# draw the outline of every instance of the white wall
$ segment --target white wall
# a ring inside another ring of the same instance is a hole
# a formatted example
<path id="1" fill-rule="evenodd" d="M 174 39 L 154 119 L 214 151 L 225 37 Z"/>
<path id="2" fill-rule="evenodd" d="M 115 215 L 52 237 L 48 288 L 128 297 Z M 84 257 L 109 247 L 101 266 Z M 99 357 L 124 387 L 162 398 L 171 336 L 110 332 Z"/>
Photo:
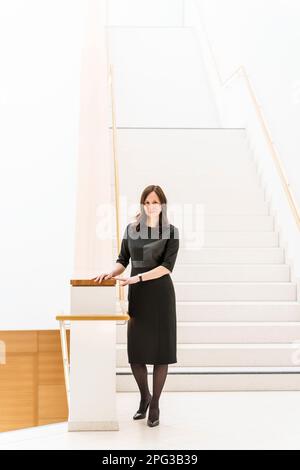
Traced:
<path id="1" fill-rule="evenodd" d="M 115 88 L 117 125 L 127 127 L 218 127 L 219 123 L 213 96 L 210 91 L 205 71 L 198 52 L 197 44 L 190 28 L 185 28 L 185 12 L 182 1 L 174 0 L 141 0 L 137 1 L 127 0 L 109 0 L 108 18 L 111 59 L 115 69 Z"/>
<path id="2" fill-rule="evenodd" d="M 67 311 L 69 304 L 69 285 L 73 264 L 76 167 L 78 129 L 79 81 L 82 14 L 79 0 L 53 0 L 49 1 L 27 0 L 0 3 L 0 52 L 1 62 L 0 85 L 0 189 L 1 220 L 0 329 L 31 329 L 58 327 L 55 315 L 62 309 Z"/>

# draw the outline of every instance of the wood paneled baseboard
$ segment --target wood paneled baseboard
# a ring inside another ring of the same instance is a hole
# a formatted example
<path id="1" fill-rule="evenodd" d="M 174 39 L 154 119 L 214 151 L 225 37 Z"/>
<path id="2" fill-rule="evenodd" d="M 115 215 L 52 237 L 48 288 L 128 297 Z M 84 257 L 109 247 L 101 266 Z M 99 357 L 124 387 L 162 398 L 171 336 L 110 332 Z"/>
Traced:
<path id="1" fill-rule="evenodd" d="M 0 331 L 1 352 L 0 369 L 0 432 L 64 421 L 68 420 L 68 414 L 66 394 L 64 380 L 63 365 L 59 330 L 34 330 L 29 331 Z M 70 333 L 67 329 L 68 350 L 70 346 Z"/>

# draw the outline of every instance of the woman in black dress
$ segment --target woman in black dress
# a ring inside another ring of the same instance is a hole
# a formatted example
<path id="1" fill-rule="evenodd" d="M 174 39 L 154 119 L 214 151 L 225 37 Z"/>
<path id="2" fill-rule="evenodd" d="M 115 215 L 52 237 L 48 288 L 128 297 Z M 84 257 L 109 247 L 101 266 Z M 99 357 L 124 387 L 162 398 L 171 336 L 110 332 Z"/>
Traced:
<path id="1" fill-rule="evenodd" d="M 167 203 L 166 197 L 160 186 L 150 185 L 143 190 L 140 200 L 141 212 L 137 215 L 135 221 L 127 225 L 123 237 L 120 251 L 115 269 L 109 274 L 100 276 L 95 279 L 107 279 L 112 277 L 118 280 L 122 286 L 128 285 L 128 313 L 130 317 L 127 326 L 127 348 L 128 360 L 141 394 L 140 406 L 133 419 L 143 419 L 150 404 L 147 424 L 152 427 L 159 424 L 159 399 L 168 373 L 168 364 L 177 362 L 176 344 L 177 340 L 176 315 L 176 300 L 174 287 L 170 274 L 174 267 L 179 247 L 179 235 L 178 228 L 168 222 L 166 213 Z M 146 364 L 153 364 L 153 395 L 151 395 L 148 386 L 148 373 Z M 119 276 L 128 266 L 131 257 L 131 273 L 130 277 Z"/>

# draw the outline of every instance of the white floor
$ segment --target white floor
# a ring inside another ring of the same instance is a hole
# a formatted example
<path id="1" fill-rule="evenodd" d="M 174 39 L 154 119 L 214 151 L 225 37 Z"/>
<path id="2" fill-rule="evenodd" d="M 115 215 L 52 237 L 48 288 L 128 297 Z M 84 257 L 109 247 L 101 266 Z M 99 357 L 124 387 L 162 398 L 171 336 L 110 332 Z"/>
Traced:
<path id="1" fill-rule="evenodd" d="M 139 405 L 139 393 L 117 393 L 117 406 L 120 431 L 86 432 L 68 432 L 66 423 L 55 424 L 0 433 L 0 449 L 142 449 L 300 449 L 300 391 L 259 391 L 246 392 L 163 392 L 160 401 L 160 425 L 150 429 L 146 424 L 146 419 L 135 421 L 131 418 Z"/>

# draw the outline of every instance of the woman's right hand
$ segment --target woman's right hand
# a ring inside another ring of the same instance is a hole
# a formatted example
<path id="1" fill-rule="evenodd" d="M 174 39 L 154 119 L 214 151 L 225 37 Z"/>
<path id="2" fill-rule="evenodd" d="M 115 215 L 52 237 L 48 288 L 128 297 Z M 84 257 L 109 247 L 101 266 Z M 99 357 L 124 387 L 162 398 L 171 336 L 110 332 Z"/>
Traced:
<path id="1" fill-rule="evenodd" d="M 93 281 L 100 283 L 104 280 L 106 280 L 112 278 L 114 273 L 112 272 L 108 273 L 102 273 L 99 275 L 91 279 L 91 280 L 95 280 Z"/>

